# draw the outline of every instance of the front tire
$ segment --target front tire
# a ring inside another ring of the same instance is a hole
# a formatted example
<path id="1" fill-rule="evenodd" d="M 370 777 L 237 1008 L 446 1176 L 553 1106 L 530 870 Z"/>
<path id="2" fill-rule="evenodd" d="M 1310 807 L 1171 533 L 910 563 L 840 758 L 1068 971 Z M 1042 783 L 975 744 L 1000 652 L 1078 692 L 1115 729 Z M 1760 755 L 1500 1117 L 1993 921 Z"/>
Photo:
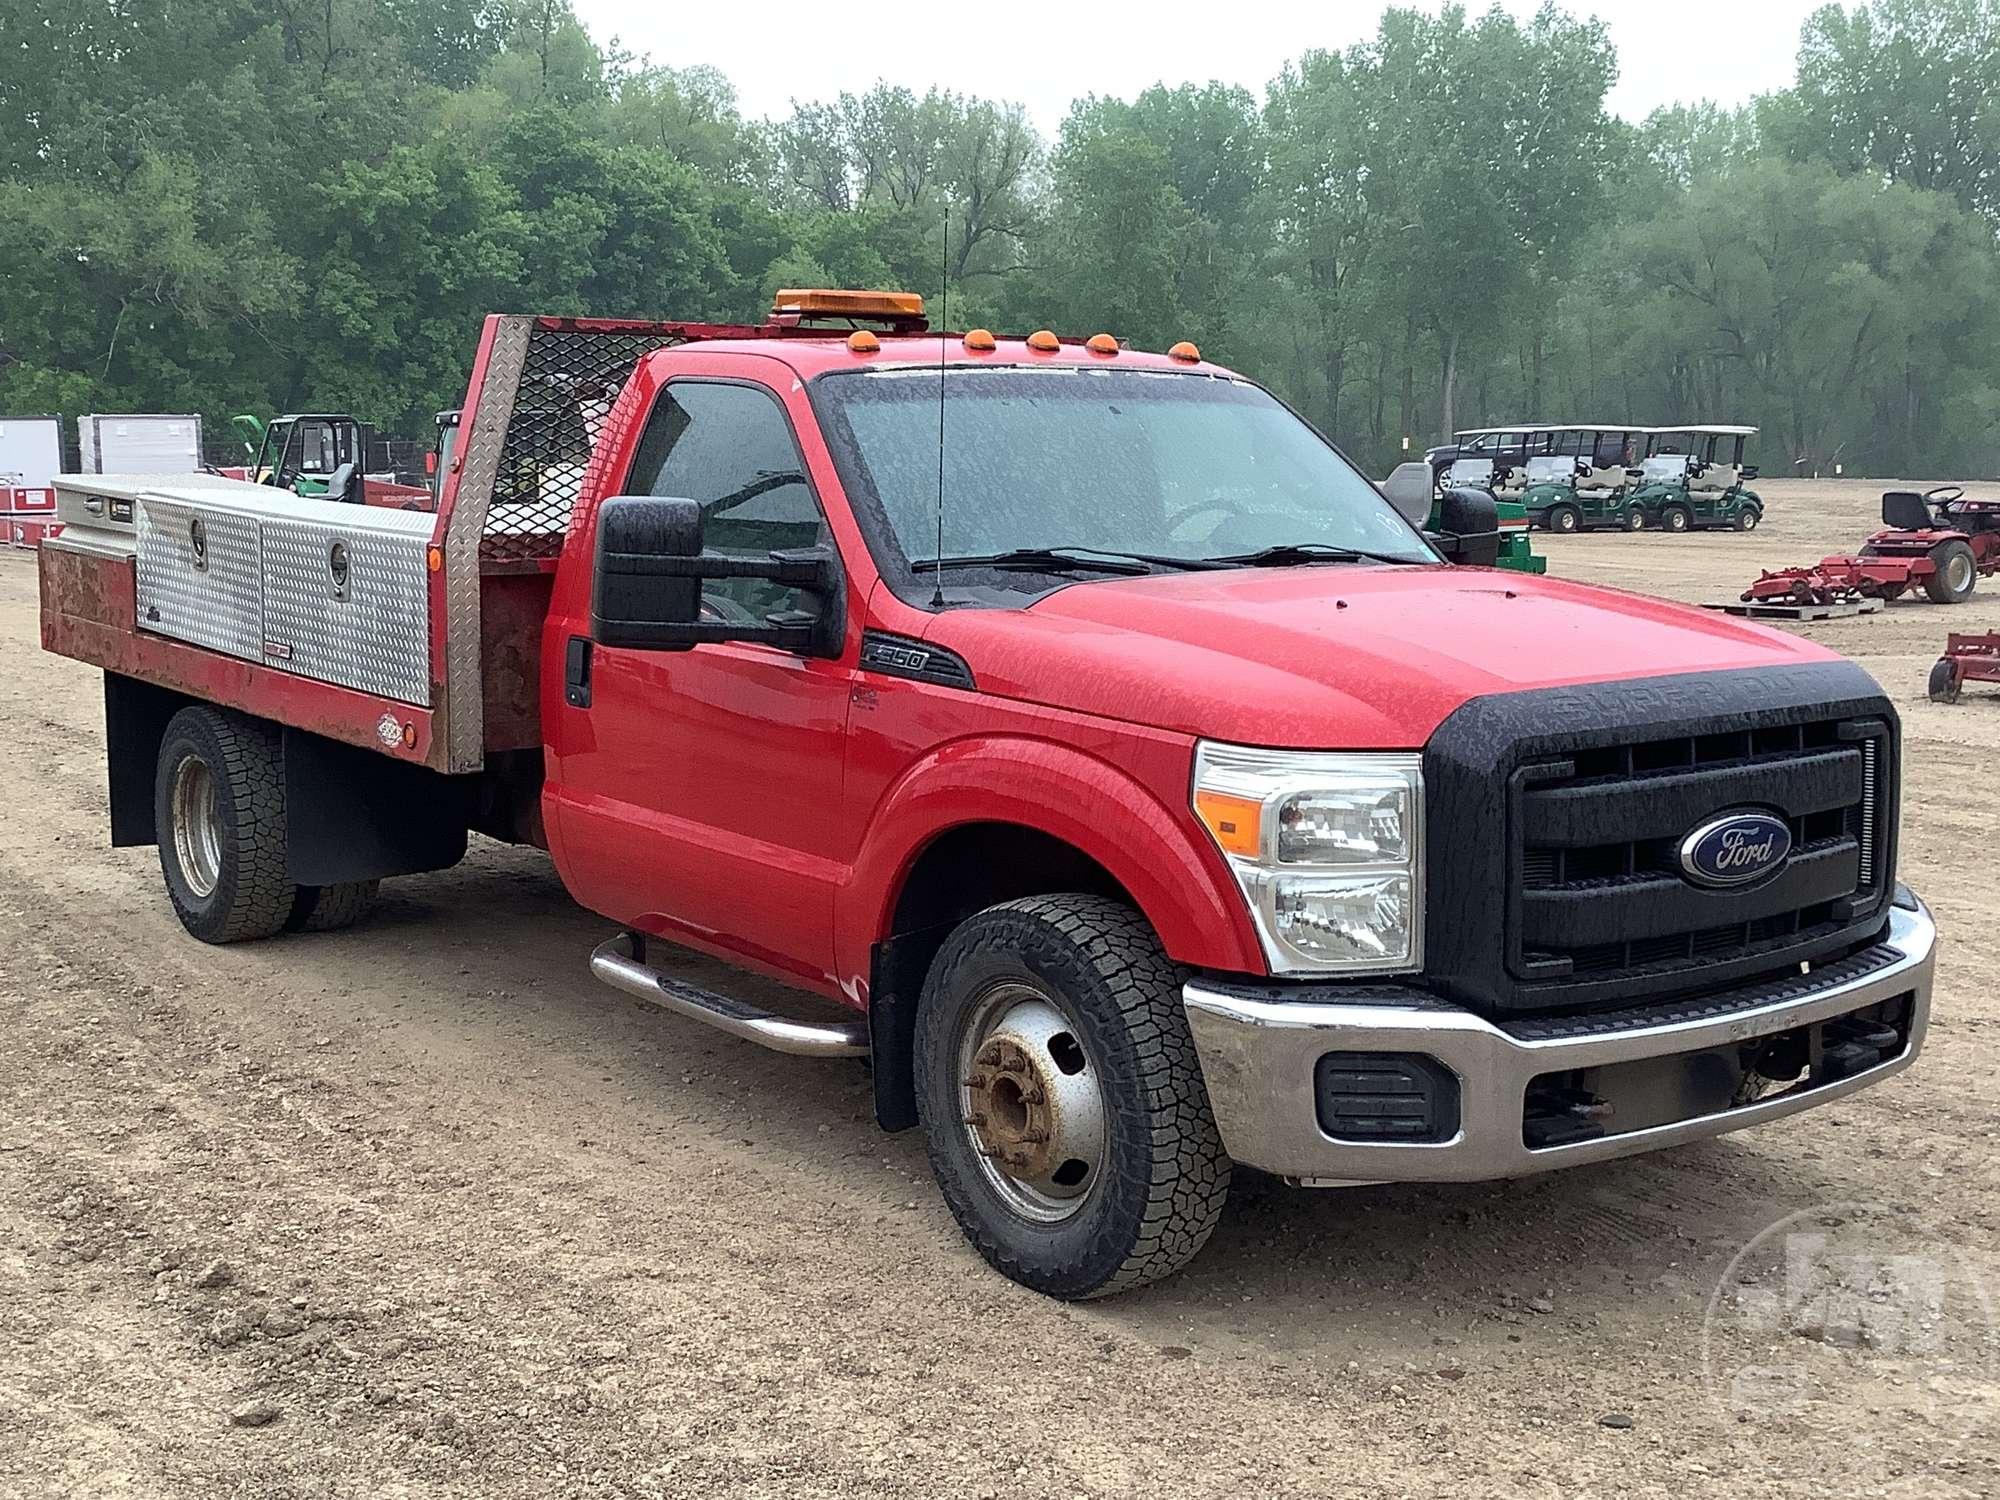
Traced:
<path id="1" fill-rule="evenodd" d="M 1969 544 L 1958 540 L 1943 541 L 1931 549 L 1930 556 L 1935 566 L 1934 571 L 1923 580 L 1923 586 L 1928 597 L 1936 603 L 1959 603 L 1970 597 L 1976 585 L 1978 575 L 1975 556 Z"/>
<path id="2" fill-rule="evenodd" d="M 1581 521 L 1580 513 L 1575 507 L 1567 505 L 1558 505 L 1547 512 L 1546 526 L 1552 532 L 1568 534 L 1575 533 L 1580 529 Z"/>
<path id="3" fill-rule="evenodd" d="M 1645 513 L 1636 507 L 1631 507 L 1626 510 L 1622 523 L 1624 530 L 1631 534 L 1644 530 L 1646 523 Z"/>
<path id="4" fill-rule="evenodd" d="M 995 1270 L 1034 1290 L 1071 1301 L 1145 1286 L 1178 1270 L 1205 1244 L 1224 1207 L 1231 1171 L 1211 1109 L 1181 1002 L 1182 977 L 1143 918 L 1123 904 L 1097 896 L 1069 894 L 1026 898 L 988 908 L 965 921 L 947 938 L 928 974 L 917 1018 L 914 1084 L 934 1174 L 962 1231 Z"/>
<path id="5" fill-rule="evenodd" d="M 1761 512 L 1745 508 L 1738 511 L 1732 520 L 1735 531 L 1746 533 L 1755 530 L 1761 519 Z"/>
<path id="6" fill-rule="evenodd" d="M 1666 508 L 1662 513 L 1661 522 L 1662 529 L 1668 532 L 1677 534 L 1689 531 L 1692 523 L 1691 512 L 1684 506 L 1674 505 Z"/>
<path id="7" fill-rule="evenodd" d="M 284 929 L 297 900 L 297 887 L 287 877 L 287 830 L 281 746 L 273 725 L 239 714 L 202 706 L 181 709 L 170 721 L 161 742 L 155 780 L 156 837 L 164 880 L 175 911 L 188 933 L 207 943 L 221 944 L 271 936 Z"/>
<path id="8" fill-rule="evenodd" d="M 1932 666 L 1927 685 L 1927 695 L 1931 701 L 1944 704 L 1951 704 L 1958 701 L 1962 687 L 1962 681 L 1955 663 L 1948 658 L 1941 658 Z"/>

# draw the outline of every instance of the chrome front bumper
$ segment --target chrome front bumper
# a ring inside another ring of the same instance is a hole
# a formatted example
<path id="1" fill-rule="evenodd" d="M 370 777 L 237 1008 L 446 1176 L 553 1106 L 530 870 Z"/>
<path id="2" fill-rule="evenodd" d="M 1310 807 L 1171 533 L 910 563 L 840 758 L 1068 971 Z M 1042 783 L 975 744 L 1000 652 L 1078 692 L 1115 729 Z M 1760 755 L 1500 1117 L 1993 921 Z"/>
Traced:
<path id="1" fill-rule="evenodd" d="M 1369 988 L 1366 1000 L 1292 999 L 1274 987 L 1189 982 L 1183 997 L 1218 1127 L 1230 1156 L 1241 1163 L 1310 1183 L 1492 1179 L 1632 1154 L 1735 1130 L 1843 1097 L 1909 1065 L 1921 1048 L 1929 1009 L 1936 930 L 1927 909 L 1910 897 L 1911 905 L 1896 905 L 1875 961 L 1861 969 L 1830 963 L 1822 971 L 1731 995 L 1706 996 L 1623 1026 L 1593 1018 L 1496 1024 L 1414 989 Z M 1870 1068 L 1786 1095 L 1621 1132 L 1557 1145 L 1530 1147 L 1523 1137 L 1528 1085 L 1540 1076 L 1731 1047 L 1903 998 L 1911 1000 L 1903 1047 Z M 1427 1141 L 1339 1141 L 1321 1129 L 1315 1065 L 1327 1053 L 1420 1054 L 1440 1062 L 1458 1082 L 1458 1128 L 1448 1139 Z"/>

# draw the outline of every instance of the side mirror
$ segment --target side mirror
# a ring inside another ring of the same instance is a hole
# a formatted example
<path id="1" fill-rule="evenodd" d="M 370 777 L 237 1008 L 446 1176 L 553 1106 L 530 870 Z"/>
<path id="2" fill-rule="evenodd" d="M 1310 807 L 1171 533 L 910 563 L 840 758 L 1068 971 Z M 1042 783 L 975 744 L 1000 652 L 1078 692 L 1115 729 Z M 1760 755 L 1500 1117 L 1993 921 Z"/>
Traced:
<path id="1" fill-rule="evenodd" d="M 1422 529 L 1429 516 L 1435 491 L 1435 481 L 1432 468 L 1428 463 L 1414 461 L 1399 465 L 1380 485 L 1381 492 L 1397 512 L 1413 526 Z"/>
<path id="2" fill-rule="evenodd" d="M 1438 506 L 1438 540 L 1440 549 L 1451 562 L 1465 565 L 1491 567 L 1498 562 L 1501 539 L 1496 501 L 1488 491 L 1467 486 L 1459 486 L 1446 490 Z"/>
<path id="3" fill-rule="evenodd" d="M 832 552 L 822 548 L 768 554 L 765 558 L 746 558 L 705 551 L 700 506 L 691 499 L 625 495 L 604 500 L 597 511 L 592 596 L 592 637 L 600 646 L 684 651 L 698 644 L 737 641 L 767 644 L 813 656 L 837 656 L 840 646 L 839 574 Z M 701 581 L 713 578 L 754 578 L 782 584 L 817 598 L 818 609 L 771 616 L 762 624 L 702 619 Z"/>

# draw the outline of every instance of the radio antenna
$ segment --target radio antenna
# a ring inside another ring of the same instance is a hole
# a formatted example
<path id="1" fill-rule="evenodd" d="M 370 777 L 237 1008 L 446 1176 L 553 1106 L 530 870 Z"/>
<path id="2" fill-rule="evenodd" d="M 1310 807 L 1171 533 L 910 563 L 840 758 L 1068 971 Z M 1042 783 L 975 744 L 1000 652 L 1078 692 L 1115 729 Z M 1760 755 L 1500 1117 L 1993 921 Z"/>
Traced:
<path id="1" fill-rule="evenodd" d="M 944 497 L 946 468 L 945 447 L 946 415 L 946 340 L 949 323 L 949 228 L 950 208 L 947 202 L 942 222 L 941 283 L 939 331 L 940 343 L 938 399 L 938 462 L 935 513 L 936 535 L 935 568 L 933 572 L 934 589 L 931 604 L 932 609 L 942 609 L 946 603 L 942 589 L 942 571 L 944 559 Z"/>

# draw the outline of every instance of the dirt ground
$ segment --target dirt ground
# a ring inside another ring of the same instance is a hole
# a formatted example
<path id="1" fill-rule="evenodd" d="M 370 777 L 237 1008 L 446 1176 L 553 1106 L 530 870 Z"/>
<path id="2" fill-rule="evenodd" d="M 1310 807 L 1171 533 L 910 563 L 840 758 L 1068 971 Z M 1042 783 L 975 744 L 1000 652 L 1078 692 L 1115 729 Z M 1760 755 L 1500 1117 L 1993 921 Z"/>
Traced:
<path id="1" fill-rule="evenodd" d="M 877 1132 L 861 1068 L 775 1056 L 630 1002 L 590 979 L 583 959 L 607 926 L 569 903 L 543 856 L 482 843 L 457 870 L 390 883 L 378 915 L 354 931 L 215 950 L 184 937 L 163 898 L 153 851 L 107 849 L 97 676 L 37 650 L 32 558 L 2 555 L 0 575 L 0 1497 L 86 1496 L 1191 1495 L 2000 1495 L 2000 1382 L 1986 1286 L 2000 1296 L 2000 1171 L 1992 1151 L 2000 1045 L 1991 930 L 2000 917 L 2000 688 L 1935 708 L 1922 687 L 1948 626 L 2000 628 L 2000 579 L 1962 608 L 1903 604 L 1876 618 L 1800 628 L 1865 662 L 1899 702 L 1908 740 L 1902 875 L 1932 901 L 1945 935 L 1927 1054 L 1880 1088 L 1743 1136 L 1510 1184 L 1302 1191 L 1244 1172 L 1211 1246 L 1179 1279 L 1109 1303 L 1064 1307 L 999 1279 L 962 1242 L 929 1180 L 918 1137 Z M 1866 534 L 1880 483 L 1770 483 L 1767 525 L 1752 535 L 1538 538 L 1556 573 L 1695 601 L 1730 595 L 1761 566 L 1817 558 Z M 1793 1214 L 1815 1234 L 1863 1244 L 1931 1287 L 1915 1306 L 1853 1259 L 1836 1295 L 1789 1319 L 1737 1294 L 1774 1239 L 1737 1252 Z M 1738 1376 L 1777 1381 L 1784 1399 L 1744 1403 Z"/>

